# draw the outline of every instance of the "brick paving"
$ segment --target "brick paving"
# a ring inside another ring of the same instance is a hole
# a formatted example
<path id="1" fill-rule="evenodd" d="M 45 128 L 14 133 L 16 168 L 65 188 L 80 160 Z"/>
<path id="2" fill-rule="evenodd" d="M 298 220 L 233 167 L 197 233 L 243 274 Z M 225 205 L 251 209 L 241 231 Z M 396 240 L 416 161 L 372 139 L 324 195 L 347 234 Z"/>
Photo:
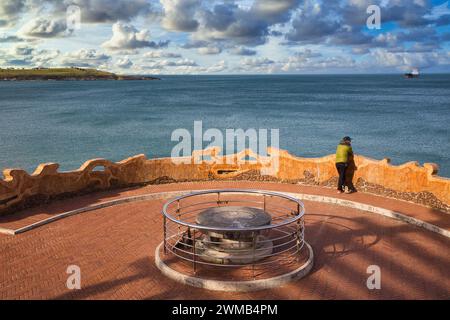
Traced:
<path id="1" fill-rule="evenodd" d="M 311 273 L 304 278 L 279 288 L 249 293 L 227 293 L 210 291 L 184 286 L 164 277 L 154 265 L 154 249 L 162 240 L 162 219 L 160 213 L 164 200 L 155 200 L 118 205 L 66 218 L 16 236 L 0 235 L 0 299 L 235 299 L 450 299 L 450 267 L 449 238 L 391 219 L 350 208 L 306 201 L 306 239 L 313 247 L 315 255 L 315 266 Z M 363 194 L 338 195 L 331 189 L 270 183 L 248 182 L 202 182 L 162 185 L 93 194 L 72 199 L 62 200 L 12 216 L 0 218 L 0 227 L 17 228 L 64 211 L 116 198 L 152 192 L 215 188 L 251 188 L 327 195 L 375 205 L 398 211 L 446 228 L 450 223 L 448 215 L 410 203 Z M 70 290 L 66 288 L 66 269 L 73 263 L 81 268 L 81 290 Z M 381 290 L 368 290 L 366 286 L 367 275 L 366 270 L 369 265 L 378 265 L 381 269 Z"/>

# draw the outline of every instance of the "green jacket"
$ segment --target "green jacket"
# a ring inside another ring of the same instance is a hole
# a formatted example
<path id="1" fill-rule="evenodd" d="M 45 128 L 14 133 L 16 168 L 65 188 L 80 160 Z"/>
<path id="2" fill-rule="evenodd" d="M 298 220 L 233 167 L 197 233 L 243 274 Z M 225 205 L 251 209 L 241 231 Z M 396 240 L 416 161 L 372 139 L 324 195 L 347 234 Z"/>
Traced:
<path id="1" fill-rule="evenodd" d="M 336 163 L 342 163 L 340 162 L 347 163 L 349 159 L 349 156 L 353 154 L 353 151 L 351 146 L 344 144 L 340 144 L 337 146 L 336 153 Z"/>

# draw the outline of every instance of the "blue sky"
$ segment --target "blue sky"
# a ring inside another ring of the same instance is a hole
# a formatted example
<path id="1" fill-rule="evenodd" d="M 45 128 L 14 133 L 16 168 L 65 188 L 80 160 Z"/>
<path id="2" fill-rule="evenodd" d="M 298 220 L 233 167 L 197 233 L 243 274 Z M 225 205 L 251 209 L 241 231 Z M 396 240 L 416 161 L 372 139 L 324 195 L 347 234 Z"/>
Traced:
<path id="1" fill-rule="evenodd" d="M 398 73 L 418 68 L 423 72 L 450 72 L 450 1 L 428 0 L 351 0 L 345 1 L 303 0 L 107 0 L 1 0 L 0 5 L 0 67 L 45 67 L 68 66 L 91 67 L 131 74 L 252 74 L 283 73 L 290 74 L 331 73 Z M 371 4 L 380 7 L 381 19 L 380 29 L 368 29 L 366 22 L 370 14 L 366 10 Z M 76 17 L 78 11 L 80 24 L 72 25 L 69 18 Z"/>

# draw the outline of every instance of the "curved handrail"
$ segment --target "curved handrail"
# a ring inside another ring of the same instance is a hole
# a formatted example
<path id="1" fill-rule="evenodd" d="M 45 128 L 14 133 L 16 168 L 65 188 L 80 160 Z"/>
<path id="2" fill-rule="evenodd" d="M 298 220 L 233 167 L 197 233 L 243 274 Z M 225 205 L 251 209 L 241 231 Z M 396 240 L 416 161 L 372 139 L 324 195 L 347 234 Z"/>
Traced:
<path id="1" fill-rule="evenodd" d="M 168 219 L 175 223 L 191 228 L 208 231 L 222 231 L 226 232 L 241 231 L 258 231 L 280 227 L 290 224 L 302 218 L 305 213 L 305 210 L 303 202 L 293 197 L 283 194 L 275 192 L 258 190 L 238 189 L 221 189 L 219 190 L 209 190 L 189 193 L 189 194 L 180 196 L 168 201 L 163 207 L 162 214 Z M 235 193 L 254 194 L 266 196 L 271 196 L 283 198 L 295 202 L 298 206 L 299 212 L 291 218 L 289 218 L 280 223 L 263 226 L 242 228 L 236 227 L 219 227 L 221 228 L 200 225 L 195 223 L 189 223 L 175 218 L 167 212 L 169 206 L 184 199 L 196 196 L 211 194 L 220 194 L 223 193 Z"/>

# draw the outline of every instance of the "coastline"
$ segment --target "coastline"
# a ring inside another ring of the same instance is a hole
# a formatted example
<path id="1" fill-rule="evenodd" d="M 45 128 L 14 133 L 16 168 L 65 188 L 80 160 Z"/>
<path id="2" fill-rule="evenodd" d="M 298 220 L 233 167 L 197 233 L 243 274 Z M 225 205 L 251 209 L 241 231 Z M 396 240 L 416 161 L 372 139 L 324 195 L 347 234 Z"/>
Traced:
<path id="1" fill-rule="evenodd" d="M 160 80 L 162 79 L 160 78 L 149 76 L 127 75 L 120 75 L 110 72 L 102 71 L 94 69 L 72 67 L 70 68 L 45 68 L 23 69 L 0 69 L 0 81 L 80 81 L 96 81 L 100 80 L 119 81 L 124 81 L 137 80 L 141 81 Z"/>

